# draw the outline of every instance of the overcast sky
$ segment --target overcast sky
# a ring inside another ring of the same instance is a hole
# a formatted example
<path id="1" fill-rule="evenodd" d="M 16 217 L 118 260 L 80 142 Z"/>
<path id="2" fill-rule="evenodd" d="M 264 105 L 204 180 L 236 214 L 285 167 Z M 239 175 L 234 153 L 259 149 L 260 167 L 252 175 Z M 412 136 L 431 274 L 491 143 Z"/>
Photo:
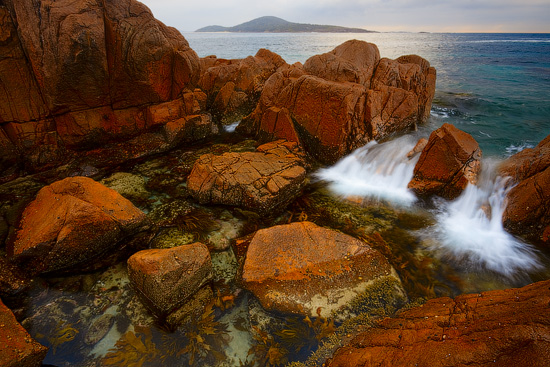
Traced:
<path id="1" fill-rule="evenodd" d="M 472 32 L 550 32 L 550 0 L 267 0 L 228 0 L 222 1 L 204 0 L 140 0 L 152 10 L 155 16 L 166 24 L 177 28 L 181 31 L 192 31 L 205 26 L 212 25 L 233 26 L 266 15 L 278 16 L 289 21 L 301 23 L 326 24 L 363 28 L 371 30 L 384 31 Z"/>

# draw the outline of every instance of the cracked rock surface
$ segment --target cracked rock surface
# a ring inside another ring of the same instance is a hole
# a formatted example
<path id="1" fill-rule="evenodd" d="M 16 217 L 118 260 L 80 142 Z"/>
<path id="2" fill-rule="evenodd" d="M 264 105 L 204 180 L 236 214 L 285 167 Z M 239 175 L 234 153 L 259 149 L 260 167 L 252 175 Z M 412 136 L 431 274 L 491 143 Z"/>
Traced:
<path id="1" fill-rule="evenodd" d="M 414 170 L 414 175 L 408 186 L 419 196 L 426 196 L 437 195 L 449 199 L 453 199 L 459 196 L 469 183 L 476 184 L 481 167 L 481 150 L 478 144 L 470 134 L 464 132 L 449 124 L 444 124 L 443 126 L 432 132 L 427 143 L 422 152 Z"/>
<path id="2" fill-rule="evenodd" d="M 188 179 L 188 188 L 193 197 L 202 203 L 220 204 L 238 206 L 264 214 L 269 214 L 284 207 L 299 194 L 305 182 L 306 171 L 302 161 L 295 149 L 297 144 L 279 141 L 259 146 L 256 152 L 226 153 L 218 156 L 211 154 L 202 155 L 195 163 Z"/>
<path id="3" fill-rule="evenodd" d="M 362 366 L 432 366 L 546 366 L 550 357 L 550 320 L 548 316 L 550 297 L 550 281 L 543 281 L 517 289 L 500 290 L 459 296 L 453 299 L 445 297 L 430 300 L 425 305 L 401 312 L 397 317 L 384 319 L 376 326 L 358 335 L 346 346 L 337 351 L 328 366 L 335 367 Z"/>

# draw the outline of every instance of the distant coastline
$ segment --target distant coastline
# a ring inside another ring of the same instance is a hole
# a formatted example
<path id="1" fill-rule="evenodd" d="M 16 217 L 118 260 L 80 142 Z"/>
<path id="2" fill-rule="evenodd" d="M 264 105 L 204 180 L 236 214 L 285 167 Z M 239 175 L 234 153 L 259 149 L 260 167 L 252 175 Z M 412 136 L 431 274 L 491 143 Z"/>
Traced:
<path id="1" fill-rule="evenodd" d="M 298 33 L 315 32 L 338 33 L 377 33 L 376 31 L 368 30 L 361 28 L 352 28 L 330 25 L 307 24 L 290 22 L 280 18 L 272 16 L 265 16 L 231 27 L 226 27 L 217 25 L 213 25 L 201 28 L 194 32 L 222 32 L 245 33 Z"/>

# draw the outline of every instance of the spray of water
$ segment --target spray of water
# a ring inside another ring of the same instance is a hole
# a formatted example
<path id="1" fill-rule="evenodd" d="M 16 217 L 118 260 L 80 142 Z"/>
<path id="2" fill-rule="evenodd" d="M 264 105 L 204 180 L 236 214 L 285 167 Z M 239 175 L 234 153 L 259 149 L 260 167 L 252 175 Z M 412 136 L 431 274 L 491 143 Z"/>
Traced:
<path id="1" fill-rule="evenodd" d="M 416 145 L 412 137 L 402 137 L 382 144 L 373 141 L 355 151 L 342 159 L 333 166 L 317 171 L 316 177 L 329 183 L 329 188 L 335 193 L 342 196 L 353 196 L 372 197 L 403 205 L 410 205 L 416 201 L 416 196 L 406 187 L 413 176 L 414 167 L 418 159 L 418 155 L 412 159 L 407 158 L 407 153 Z"/>
<path id="2" fill-rule="evenodd" d="M 436 239 L 429 247 L 442 257 L 452 259 L 464 267 L 477 270 L 484 268 L 501 274 L 512 279 L 521 276 L 526 272 L 535 270 L 541 267 L 536 250 L 531 246 L 516 238 L 504 230 L 502 223 L 502 217 L 506 204 L 506 195 L 511 187 L 507 178 L 496 176 L 495 162 L 484 160 L 483 165 L 484 169 L 477 185 L 469 185 L 458 199 L 451 202 L 440 201 L 438 204 L 437 223 L 434 227 L 423 232 L 430 232 Z"/>

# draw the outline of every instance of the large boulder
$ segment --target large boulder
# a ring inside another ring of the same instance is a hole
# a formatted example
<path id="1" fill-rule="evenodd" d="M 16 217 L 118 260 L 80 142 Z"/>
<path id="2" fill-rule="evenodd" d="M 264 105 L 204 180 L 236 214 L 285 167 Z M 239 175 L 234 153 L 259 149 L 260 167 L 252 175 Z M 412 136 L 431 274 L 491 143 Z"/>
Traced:
<path id="1" fill-rule="evenodd" d="M 260 49 L 256 55 L 241 59 L 230 60 L 211 57 L 201 59 L 203 70 L 198 85 L 207 93 L 214 116 L 224 124 L 235 122 L 252 112 L 260 96 L 267 79 L 286 63 L 280 56 L 266 49 Z"/>
<path id="2" fill-rule="evenodd" d="M 381 253 L 373 249 L 366 243 L 337 231 L 320 227 L 310 222 L 296 222 L 286 225 L 282 225 L 260 230 L 255 234 L 249 244 L 242 272 L 242 285 L 256 296 L 265 309 L 292 313 L 315 317 L 319 315 L 326 317 L 333 311 L 339 310 L 350 304 L 355 298 L 367 292 L 372 285 L 387 280 L 393 297 L 384 301 L 390 304 L 403 297 L 404 292 L 401 287 L 399 279 L 394 270 Z"/>
<path id="3" fill-rule="evenodd" d="M 502 164 L 499 171 L 502 176 L 511 177 L 513 186 L 507 195 L 507 202 L 503 217 L 503 223 L 506 229 L 515 234 L 523 236 L 537 243 L 550 246 L 550 134 L 534 148 L 524 150 L 511 157 Z"/>
<path id="4" fill-rule="evenodd" d="M 439 298 L 428 301 L 425 305 L 401 312 L 397 317 L 383 320 L 379 324 L 355 337 L 348 345 L 339 349 L 327 365 L 331 367 L 372 366 L 430 366 L 434 367 L 443 366 L 546 366 L 550 357 L 550 318 L 548 318 L 548 306 L 550 302 L 550 281 L 544 281 L 521 288 L 495 291 L 460 296 L 455 298 Z"/>
<path id="5" fill-rule="evenodd" d="M 283 208 L 299 195 L 301 189 L 305 183 L 306 170 L 303 166 L 303 161 L 296 153 L 296 143 L 278 141 L 259 146 L 256 152 L 230 153 L 225 153 L 221 155 L 207 154 L 201 156 L 195 163 L 187 181 L 189 191 L 193 197 L 202 203 L 220 204 L 238 206 L 264 214 L 271 214 Z"/>
<path id="6" fill-rule="evenodd" d="M 210 254 L 205 244 L 197 243 L 166 249 L 151 249 L 139 251 L 128 259 L 128 275 L 134 287 L 146 301 L 147 305 L 160 315 L 165 316 L 175 311 L 187 301 L 212 279 L 212 266 Z"/>
<path id="7" fill-rule="evenodd" d="M 172 111 L 170 118 L 159 121 L 167 115 L 155 105 L 178 100 L 188 107 L 193 104 L 200 107 L 203 97 L 195 90 L 200 74 L 200 60 L 180 32 L 156 20 L 146 6 L 135 0 L 79 1 L 27 1 L 5 0 L 0 5 L 0 55 L 0 79 L 2 83 L 0 94 L 0 147 L 7 147 L 7 154 L 0 161 L 2 171 L 15 163 L 24 164 L 26 169 L 38 170 L 57 165 L 72 156 L 73 151 L 93 148 L 112 142 L 131 139 L 151 129 L 162 134 L 162 127 L 168 123 L 177 124 L 178 131 L 187 124 L 184 134 L 188 134 L 189 126 L 197 123 L 195 116 L 201 116 L 202 124 L 213 124 L 202 108 L 182 108 Z M 158 145 L 168 150 L 175 143 L 168 138 L 158 140 Z M 188 140 L 195 140 L 195 136 L 188 136 Z M 177 128 L 171 125 L 170 132 Z"/>
<path id="8" fill-rule="evenodd" d="M 374 139 L 382 139 L 396 132 L 416 128 L 416 124 L 427 121 L 435 89 L 435 69 L 424 59 L 416 55 L 403 56 L 396 60 L 380 59 L 377 46 L 361 41 L 353 40 L 340 45 L 331 52 L 309 58 L 301 69 L 298 65 L 282 67 L 267 80 L 256 109 L 244 119 L 243 130 L 263 138 L 271 136 L 277 139 L 276 125 L 269 123 L 273 118 L 273 109 L 287 109 L 289 117 L 284 116 L 285 124 L 290 121 L 305 149 L 315 158 L 324 163 L 333 163 L 356 148 Z M 285 126 L 284 131 L 292 130 Z"/>
<path id="9" fill-rule="evenodd" d="M 0 365 L 4 367 L 38 367 L 42 365 L 42 362 L 48 352 L 48 348 L 35 341 L 17 321 L 13 313 L 0 301 Z"/>
<path id="10" fill-rule="evenodd" d="M 11 260 L 17 262 L 29 273 L 41 273 L 78 268 L 83 269 L 99 258 L 117 251 L 132 236 L 148 228 L 149 222 L 145 214 L 115 191 L 85 177 L 71 177 L 54 183 L 41 189 L 34 200 L 25 208 L 17 229 L 7 244 L 7 252 Z"/>
<path id="11" fill-rule="evenodd" d="M 481 167 L 481 150 L 478 144 L 472 136 L 449 124 L 445 124 L 431 133 L 427 144 L 424 148 L 414 169 L 414 176 L 407 186 L 418 195 L 424 197 L 432 195 L 437 195 L 449 199 L 453 199 L 459 196 L 468 184 L 476 184 Z"/>

